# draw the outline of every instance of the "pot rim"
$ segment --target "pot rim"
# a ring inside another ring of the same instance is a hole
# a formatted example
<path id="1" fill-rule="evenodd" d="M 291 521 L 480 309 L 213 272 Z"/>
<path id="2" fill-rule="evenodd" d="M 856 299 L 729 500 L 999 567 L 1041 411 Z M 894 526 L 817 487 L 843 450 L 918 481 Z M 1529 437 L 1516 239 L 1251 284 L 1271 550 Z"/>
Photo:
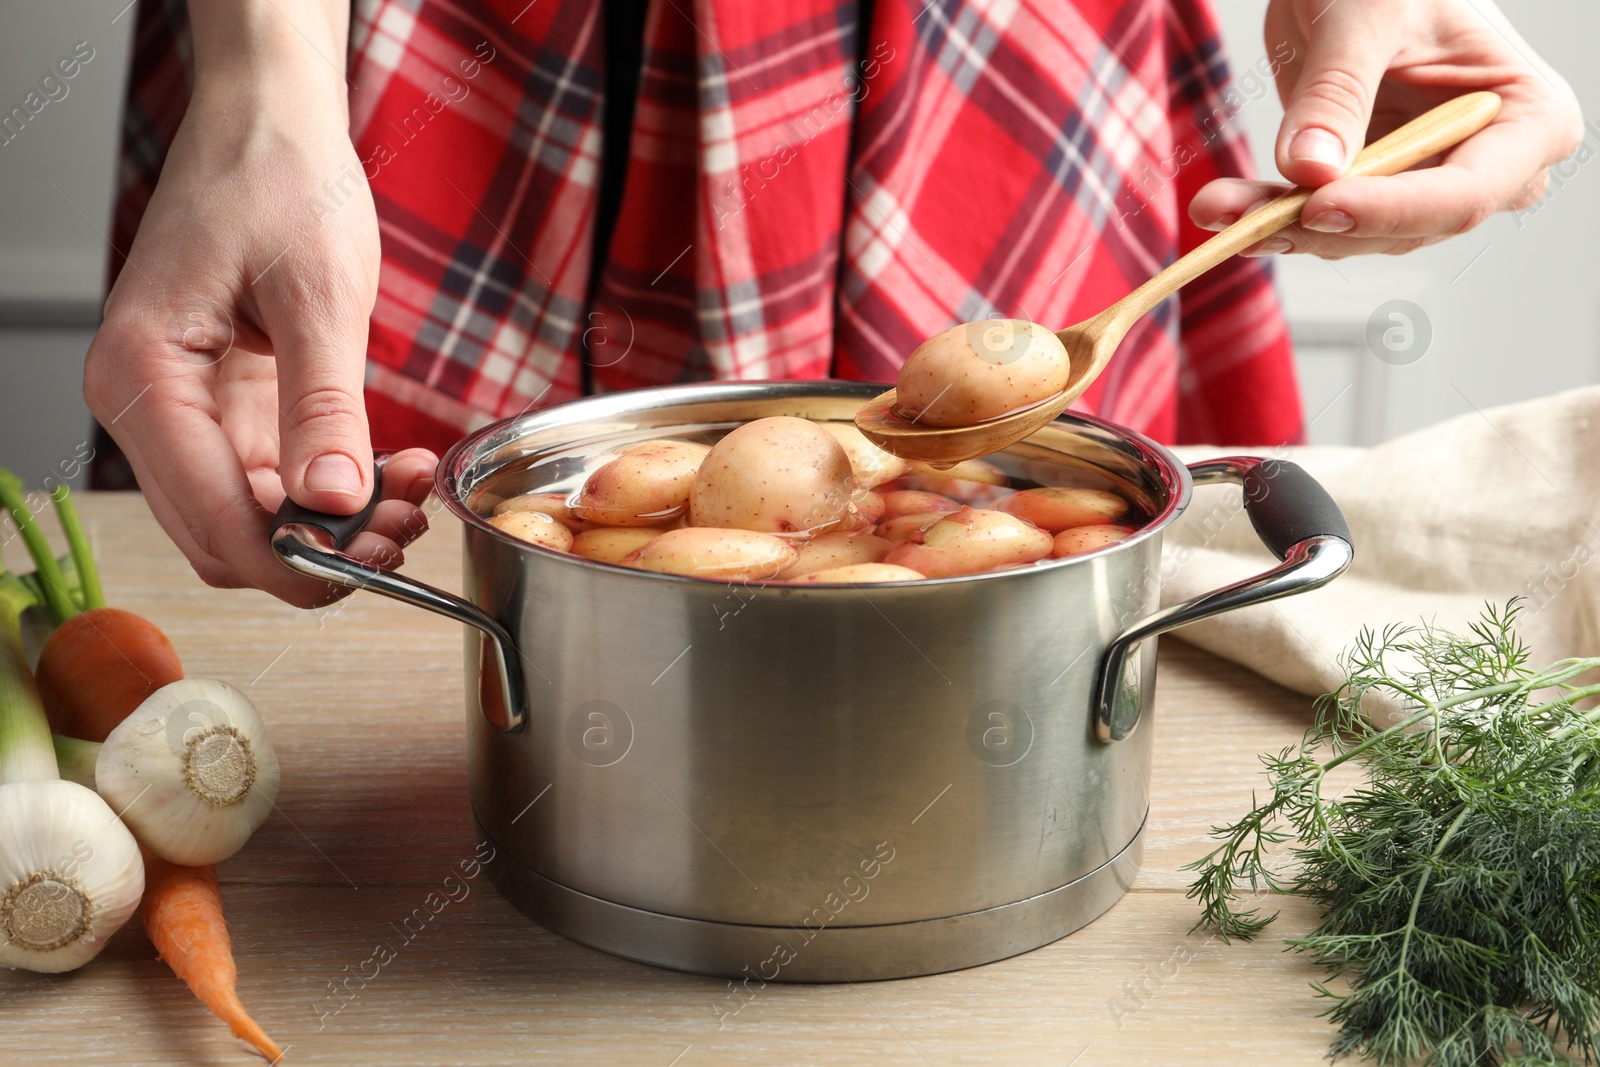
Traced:
<path id="1" fill-rule="evenodd" d="M 457 441 L 440 460 L 435 475 L 435 490 L 447 509 L 467 526 L 523 552 L 559 559 L 565 565 L 600 569 L 604 573 L 624 573 L 644 579 L 712 585 L 738 584 L 738 579 L 709 579 L 629 568 L 550 549 L 517 539 L 494 527 L 465 503 L 457 489 L 470 458 L 491 438 L 506 443 L 536 432 L 621 417 L 634 412 L 715 401 L 823 396 L 869 398 L 891 387 L 887 384 L 829 379 L 700 382 L 641 388 L 578 398 L 528 413 L 505 417 L 487 424 Z M 940 586 L 1050 572 L 1106 558 L 1160 535 L 1189 505 L 1194 485 L 1188 469 L 1170 450 L 1142 434 L 1093 415 L 1068 410 L 1048 425 L 1087 425 L 1121 441 L 1145 467 L 1154 469 L 1169 491 L 1165 506 L 1143 527 L 1119 543 L 1084 555 L 972 574 L 891 582 L 790 584 L 778 582 L 744 582 L 780 590 L 860 591 L 864 586 L 897 590 Z M 658 394 L 660 402 L 638 403 L 646 394 Z"/>

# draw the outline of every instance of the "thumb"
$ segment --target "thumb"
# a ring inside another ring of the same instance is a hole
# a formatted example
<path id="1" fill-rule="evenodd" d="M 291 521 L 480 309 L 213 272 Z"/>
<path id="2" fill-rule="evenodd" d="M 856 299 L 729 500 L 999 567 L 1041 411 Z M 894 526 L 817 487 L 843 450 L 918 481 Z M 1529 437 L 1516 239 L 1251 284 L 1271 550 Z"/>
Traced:
<path id="1" fill-rule="evenodd" d="M 262 318 L 272 342 L 277 365 L 279 412 L 279 474 L 286 494 L 304 507 L 340 515 L 358 512 L 374 492 L 372 451 L 363 395 L 363 383 L 368 321 L 357 300 L 332 297 L 320 307 L 310 307 L 302 292 L 294 302 L 262 308 Z"/>
<path id="2" fill-rule="evenodd" d="M 1281 173 L 1292 182 L 1306 186 L 1321 186 L 1343 175 L 1365 143 L 1376 93 L 1393 53 L 1394 18 L 1382 19 L 1371 4 L 1333 0 L 1309 5 L 1316 13 L 1307 29 L 1307 52 L 1285 101 L 1285 115 L 1276 143 L 1276 162 Z"/>

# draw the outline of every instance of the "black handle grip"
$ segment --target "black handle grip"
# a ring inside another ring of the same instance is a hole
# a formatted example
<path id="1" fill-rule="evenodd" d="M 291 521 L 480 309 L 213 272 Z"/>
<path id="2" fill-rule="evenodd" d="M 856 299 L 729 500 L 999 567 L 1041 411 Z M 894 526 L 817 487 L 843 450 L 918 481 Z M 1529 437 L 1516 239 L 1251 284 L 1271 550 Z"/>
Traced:
<path id="1" fill-rule="evenodd" d="M 1243 476 L 1243 490 L 1246 510 L 1259 537 L 1282 560 L 1294 545 L 1316 536 L 1333 536 L 1353 544 L 1346 519 L 1328 492 L 1301 467 L 1289 461 L 1268 459 L 1249 469 Z"/>
<path id="2" fill-rule="evenodd" d="M 372 483 L 373 489 L 369 500 L 363 508 L 353 515 L 343 516 L 314 511 L 300 506 L 287 496 L 273 518 L 270 533 L 274 536 L 284 526 L 294 524 L 308 525 L 321 529 L 332 537 L 335 547 L 342 549 L 364 528 L 382 499 L 381 486 L 383 469 L 389 457 L 387 453 L 375 454 Z"/>

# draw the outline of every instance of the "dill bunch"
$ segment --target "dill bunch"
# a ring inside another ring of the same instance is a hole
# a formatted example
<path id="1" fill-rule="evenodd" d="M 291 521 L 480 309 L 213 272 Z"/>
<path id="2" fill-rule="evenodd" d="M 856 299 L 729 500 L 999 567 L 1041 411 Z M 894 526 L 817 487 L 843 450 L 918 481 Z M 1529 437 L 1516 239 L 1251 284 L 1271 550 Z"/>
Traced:
<path id="1" fill-rule="evenodd" d="M 1314 724 L 1299 745 L 1262 757 L 1272 792 L 1238 822 L 1212 830 L 1221 845 L 1188 868 L 1198 873 L 1188 892 L 1204 909 L 1197 926 L 1212 926 L 1225 938 L 1252 938 L 1273 921 L 1249 900 L 1267 891 L 1305 893 L 1321 907 L 1322 922 L 1310 935 L 1286 941 L 1344 982 L 1345 992 L 1315 983 L 1338 1030 L 1329 1057 L 1355 1054 L 1388 1066 L 1422 1062 L 1435 1067 L 1587 1063 L 1600 1056 L 1600 713 L 1574 706 L 1600 688 L 1576 683 L 1600 658 L 1564 660 L 1535 671 L 1515 627 L 1518 603 L 1488 608 L 1465 636 L 1424 625 L 1365 632 L 1341 660 L 1347 679 L 1337 691 L 1318 699 Z M 1328 774 L 1346 763 L 1360 769 L 1362 782 L 1343 796 L 1329 796 Z M 1377 726 L 1361 713 L 1378 702 L 1401 707 L 1393 725 Z M 1269 868 L 1271 846 L 1293 841 L 1288 872 Z"/>

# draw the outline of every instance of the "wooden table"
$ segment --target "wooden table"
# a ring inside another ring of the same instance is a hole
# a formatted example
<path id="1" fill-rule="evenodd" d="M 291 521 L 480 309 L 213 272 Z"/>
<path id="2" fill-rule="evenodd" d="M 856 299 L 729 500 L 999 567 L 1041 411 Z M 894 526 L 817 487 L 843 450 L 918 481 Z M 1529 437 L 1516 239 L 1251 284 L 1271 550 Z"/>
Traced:
<path id="1" fill-rule="evenodd" d="M 770 986 L 719 1028 L 728 984 L 615 959 L 548 933 L 508 906 L 482 878 L 463 901 L 450 904 L 348 1003 L 333 996 L 332 984 L 358 972 L 378 942 L 401 943 L 395 928 L 474 850 L 464 754 L 460 629 L 446 620 L 367 594 L 319 616 L 294 610 L 257 592 L 206 589 L 134 496 L 102 495 L 82 499 L 113 603 L 150 616 L 175 640 L 190 674 L 222 677 L 245 689 L 268 720 L 284 771 L 280 809 L 221 873 L 244 1001 L 296 1064 L 621 1064 L 662 1067 L 726 1064 L 1001 1064 L 1011 1066 L 1322 1064 L 1331 1034 L 1308 983 L 1317 973 L 1278 940 L 1313 925 L 1312 909 L 1286 898 L 1274 936 L 1246 945 L 1188 932 L 1196 913 L 1181 866 L 1206 852 L 1209 825 L 1242 812 L 1260 775 L 1255 755 L 1296 741 L 1309 717 L 1309 701 L 1173 639 L 1163 639 L 1153 797 L 1142 875 L 1130 893 L 1100 920 L 1061 941 L 1015 959 L 936 977 L 856 985 Z M 0 972 L 0 1065 L 259 1064 L 160 962 L 135 923 L 82 971 L 62 977 Z M 452 519 L 435 513 L 436 530 L 411 549 L 407 571 L 445 586 L 459 579 L 459 541 Z"/>

